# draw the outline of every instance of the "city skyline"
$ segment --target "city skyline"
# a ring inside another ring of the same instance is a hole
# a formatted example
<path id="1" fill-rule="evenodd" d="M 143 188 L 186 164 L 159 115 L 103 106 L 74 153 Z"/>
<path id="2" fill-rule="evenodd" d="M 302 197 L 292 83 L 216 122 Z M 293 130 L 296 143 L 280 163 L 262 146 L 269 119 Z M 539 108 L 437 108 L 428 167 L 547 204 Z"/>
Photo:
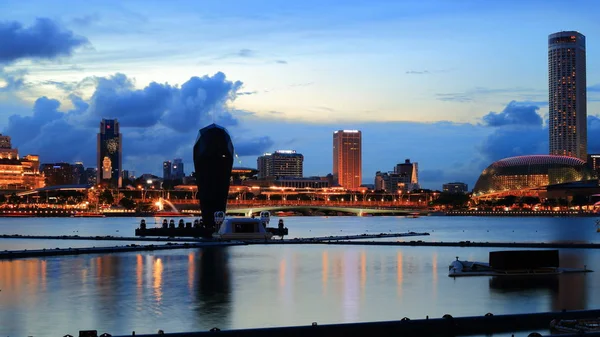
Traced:
<path id="1" fill-rule="evenodd" d="M 331 173 L 331 152 L 323 149 L 335 129 L 357 129 L 363 132 L 363 183 L 372 184 L 376 171 L 384 170 L 409 157 L 420 163 L 420 180 L 424 188 L 439 189 L 442 184 L 457 180 L 472 186 L 482 170 L 495 160 L 516 155 L 548 153 L 548 35 L 561 30 L 577 30 L 586 36 L 588 67 L 588 152 L 600 152 L 600 142 L 592 135 L 599 130 L 600 73 L 597 66 L 600 41 L 594 8 L 600 9 L 599 3 L 578 0 L 572 9 L 573 22 L 562 23 L 563 11 L 542 1 L 456 4 L 437 1 L 395 3 L 387 1 L 352 1 L 343 4 L 248 2 L 231 9 L 219 2 L 196 3 L 184 1 L 167 8 L 159 2 L 127 2 L 67 3 L 68 13 L 39 2 L 2 4 L 1 27 L 8 51 L 0 55 L 0 132 L 12 136 L 14 145 L 23 153 L 40 153 L 44 162 L 95 162 L 95 130 L 98 120 L 117 118 L 123 129 L 123 167 L 138 172 L 149 172 L 161 177 L 161 163 L 167 158 L 182 158 L 186 167 L 191 167 L 191 147 L 199 129 L 213 121 L 224 125 L 231 133 L 238 157 L 235 166 L 252 166 L 260 154 L 282 148 L 293 148 L 305 155 L 304 176 L 323 176 Z"/>

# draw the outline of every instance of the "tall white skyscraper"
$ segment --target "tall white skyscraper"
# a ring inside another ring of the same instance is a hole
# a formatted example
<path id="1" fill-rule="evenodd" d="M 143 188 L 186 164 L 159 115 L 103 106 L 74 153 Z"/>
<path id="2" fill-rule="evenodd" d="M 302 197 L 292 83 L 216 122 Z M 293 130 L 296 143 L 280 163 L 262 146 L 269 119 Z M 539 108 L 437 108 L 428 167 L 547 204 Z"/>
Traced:
<path id="1" fill-rule="evenodd" d="M 576 31 L 565 31 L 549 35 L 548 42 L 549 107 L 549 154 L 554 155 L 562 155 L 576 157 L 582 160 L 587 161 L 587 105 L 586 82 L 586 61 L 585 36 Z"/>

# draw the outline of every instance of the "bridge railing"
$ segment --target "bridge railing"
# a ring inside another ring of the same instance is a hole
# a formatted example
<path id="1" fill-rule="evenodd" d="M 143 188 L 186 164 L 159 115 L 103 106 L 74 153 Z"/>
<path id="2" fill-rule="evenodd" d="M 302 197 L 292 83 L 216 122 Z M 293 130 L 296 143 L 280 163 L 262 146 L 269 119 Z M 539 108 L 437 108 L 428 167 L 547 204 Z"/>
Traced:
<path id="1" fill-rule="evenodd" d="M 427 204 L 423 203 L 402 201 L 334 201 L 312 200 L 228 200 L 228 207 L 238 207 L 242 208 L 253 207 L 276 206 L 321 206 L 340 207 L 363 208 L 427 208 Z M 199 204 L 198 199 L 170 199 L 169 201 L 176 205 L 182 205 Z M 142 199 L 133 199 L 137 202 L 142 202 Z M 148 199 L 145 200 L 147 203 Z"/>

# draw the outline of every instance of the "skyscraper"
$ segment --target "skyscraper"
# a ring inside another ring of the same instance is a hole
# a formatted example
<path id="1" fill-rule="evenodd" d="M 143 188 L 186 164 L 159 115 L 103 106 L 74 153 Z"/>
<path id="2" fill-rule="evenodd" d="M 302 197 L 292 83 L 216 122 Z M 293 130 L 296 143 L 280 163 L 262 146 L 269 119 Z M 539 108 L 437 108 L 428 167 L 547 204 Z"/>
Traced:
<path id="1" fill-rule="evenodd" d="M 97 184 L 104 184 L 114 188 L 122 186 L 122 178 L 121 174 L 122 166 L 122 134 L 119 133 L 119 125 L 118 120 L 102 119 L 100 126 L 100 131 L 97 136 Z"/>
<path id="2" fill-rule="evenodd" d="M 549 105 L 549 154 L 554 155 L 562 155 L 576 157 L 582 160 L 587 160 L 587 126 L 586 121 L 587 117 L 586 76 L 586 63 L 585 36 L 575 31 L 566 31 L 549 35 L 548 42 Z"/>
<path id="3" fill-rule="evenodd" d="M 357 130 L 340 130 L 333 133 L 333 170 L 334 182 L 347 189 L 353 190 L 359 188 L 362 183 L 362 147 L 361 132 Z"/>
<path id="4" fill-rule="evenodd" d="M 163 180 L 170 180 L 172 175 L 171 169 L 172 171 L 172 165 L 171 161 L 164 161 L 163 164 Z"/>
<path id="5" fill-rule="evenodd" d="M 183 160 L 179 158 L 175 158 L 173 162 L 171 174 L 171 179 L 182 179 L 185 177 L 184 166 Z"/>
<path id="6" fill-rule="evenodd" d="M 272 153 L 267 153 L 257 159 L 257 167 L 259 171 L 258 176 L 260 180 L 268 177 L 288 177 L 303 178 L 303 160 L 304 158 L 302 154 L 298 153 L 294 150 L 279 150 Z"/>

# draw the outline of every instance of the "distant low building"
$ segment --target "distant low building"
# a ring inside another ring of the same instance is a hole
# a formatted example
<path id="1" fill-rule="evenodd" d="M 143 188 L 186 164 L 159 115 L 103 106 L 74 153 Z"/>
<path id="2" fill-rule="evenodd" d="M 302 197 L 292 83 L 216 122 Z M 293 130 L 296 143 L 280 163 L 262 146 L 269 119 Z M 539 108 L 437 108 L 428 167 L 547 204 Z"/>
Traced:
<path id="1" fill-rule="evenodd" d="M 245 186 L 273 187 L 300 188 L 326 188 L 330 187 L 329 179 L 326 177 L 305 177 L 301 178 L 295 177 L 269 177 L 265 179 L 249 180 L 242 181 Z"/>
<path id="2" fill-rule="evenodd" d="M 443 184 L 443 192 L 453 194 L 466 194 L 468 191 L 468 186 L 466 183 L 458 182 L 450 182 L 452 183 Z"/>

